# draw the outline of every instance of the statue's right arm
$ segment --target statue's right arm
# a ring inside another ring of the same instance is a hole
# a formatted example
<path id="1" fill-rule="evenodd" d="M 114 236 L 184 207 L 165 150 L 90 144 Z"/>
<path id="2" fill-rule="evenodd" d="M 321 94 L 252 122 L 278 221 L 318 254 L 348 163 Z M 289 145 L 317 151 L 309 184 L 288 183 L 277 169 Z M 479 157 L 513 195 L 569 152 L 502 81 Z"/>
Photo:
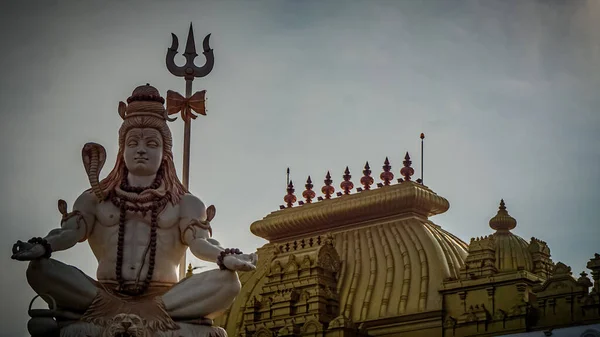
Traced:
<path id="1" fill-rule="evenodd" d="M 96 207 L 98 202 L 96 197 L 92 191 L 86 191 L 77 198 L 73 207 L 73 212 L 75 215 L 62 222 L 61 227 L 51 230 L 45 238 L 50 245 L 53 251 L 59 251 L 68 249 L 74 246 L 76 243 L 85 241 L 93 229 L 96 216 Z"/>

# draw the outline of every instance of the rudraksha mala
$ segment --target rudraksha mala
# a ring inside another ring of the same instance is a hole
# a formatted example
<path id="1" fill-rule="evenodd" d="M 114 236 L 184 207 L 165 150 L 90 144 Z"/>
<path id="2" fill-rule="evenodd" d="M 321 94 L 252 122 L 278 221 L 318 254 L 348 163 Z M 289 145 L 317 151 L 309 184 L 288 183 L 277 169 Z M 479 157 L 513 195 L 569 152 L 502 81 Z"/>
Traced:
<path id="1" fill-rule="evenodd" d="M 226 248 L 225 250 L 220 252 L 219 256 L 217 258 L 217 264 L 221 270 L 228 270 L 228 268 L 224 265 L 223 261 L 225 256 L 230 255 L 238 255 L 243 254 L 239 249 L 235 248 Z"/>
<path id="2" fill-rule="evenodd" d="M 39 244 L 41 245 L 45 248 L 45 252 L 42 258 L 50 258 L 52 253 L 52 249 L 51 245 L 47 242 L 47 240 L 40 237 L 35 237 L 29 240 L 28 239 L 28 243 L 33 244 Z"/>
<path id="3" fill-rule="evenodd" d="M 121 183 L 120 187 L 123 191 L 136 193 L 138 194 L 146 190 L 155 190 L 159 188 L 162 182 L 162 177 L 163 173 L 162 166 L 157 172 L 155 178 L 153 182 L 150 186 L 144 187 L 130 186 L 127 181 L 128 171 L 125 167 L 124 172 L 124 176 Z"/>
<path id="4" fill-rule="evenodd" d="M 153 198 L 151 205 L 143 206 L 132 205 L 130 200 L 124 197 L 113 195 L 111 198 L 112 203 L 119 208 L 120 213 L 117 251 L 116 272 L 116 276 L 119 287 L 119 291 L 134 295 L 138 295 L 144 293 L 148 287 L 152 279 L 155 265 L 158 219 L 158 214 L 164 207 L 168 200 L 166 196 Z M 136 285 L 134 289 L 125 291 L 125 281 L 122 275 L 124 240 L 126 217 L 128 211 L 133 213 L 140 212 L 144 216 L 149 210 L 151 213 L 151 224 L 149 264 L 147 274 L 141 286 Z M 162 170 L 159 170 L 153 183 L 147 187 L 133 187 L 128 184 L 127 179 L 127 171 L 125 170 L 124 177 L 120 187 L 123 191 L 136 193 L 138 194 L 146 190 L 153 189 L 157 189 L 162 184 Z"/>

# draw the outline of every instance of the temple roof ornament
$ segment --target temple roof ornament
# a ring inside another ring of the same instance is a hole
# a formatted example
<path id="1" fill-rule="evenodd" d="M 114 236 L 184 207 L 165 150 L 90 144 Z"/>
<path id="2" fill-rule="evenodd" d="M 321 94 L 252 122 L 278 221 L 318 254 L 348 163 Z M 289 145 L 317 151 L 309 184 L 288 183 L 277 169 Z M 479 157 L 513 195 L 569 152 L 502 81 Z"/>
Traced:
<path id="1" fill-rule="evenodd" d="M 387 217 L 404 215 L 409 216 L 414 215 L 424 218 L 446 212 L 449 207 L 449 202 L 425 186 L 409 181 L 404 183 L 354 194 L 347 195 L 341 198 L 336 198 L 298 207 L 284 209 L 271 213 L 264 218 L 253 223 L 250 228 L 255 235 L 270 240 L 278 240 L 283 238 L 331 229 L 360 221 L 374 220 Z M 334 189 L 329 184 L 324 187 Z"/>
<path id="2" fill-rule="evenodd" d="M 518 222 L 514 218 L 509 215 L 507 210 L 503 199 L 501 199 L 499 209 L 496 216 L 489 220 L 489 226 L 493 229 L 497 231 L 508 231 L 515 228 Z"/>
<path id="3" fill-rule="evenodd" d="M 284 197 L 284 201 L 285 201 L 288 208 L 291 208 L 292 206 L 296 201 L 297 200 L 295 195 L 294 194 L 295 189 L 294 188 L 293 183 L 290 179 L 290 181 L 287 188 L 287 193 Z"/>
<path id="4" fill-rule="evenodd" d="M 493 235 L 496 248 L 496 259 L 495 263 L 498 271 L 508 271 L 517 270 L 521 268 L 530 271 L 534 271 L 534 263 L 529 248 L 530 244 L 520 236 L 513 234 L 510 230 L 516 227 L 517 221 L 508 214 L 504 200 L 501 198 L 499 209 L 496 216 L 490 219 L 489 226 L 496 231 Z"/>
<path id="5" fill-rule="evenodd" d="M 368 162 L 366 162 L 361 180 L 364 188 L 357 188 L 357 194 L 350 194 L 354 186 L 351 180 L 351 174 L 347 165 L 339 187 L 343 190 L 335 194 L 351 203 L 340 202 L 340 198 L 333 198 L 335 191 L 330 172 L 327 172 L 321 192 L 325 195 L 317 197 L 318 202 L 313 202 L 315 194 L 310 176 L 305 185 L 306 189 L 302 194 L 306 201 L 298 201 L 298 207 L 292 207 L 296 201 L 292 181 L 288 183 L 287 194 L 284 198 L 286 205 L 280 205 L 280 212 L 274 212 L 263 219 L 252 224 L 251 231 L 256 235 L 269 240 L 275 240 L 301 234 L 305 234 L 311 231 L 318 231 L 353 222 L 359 219 L 366 221 L 396 215 L 427 217 L 445 212 L 450 206 L 446 199 L 439 196 L 422 184 L 411 181 L 414 170 L 411 166 L 412 162 L 407 151 L 403 162 L 404 166 L 400 171 L 406 179 L 397 179 L 406 187 L 391 184 L 394 175 L 391 171 L 391 167 L 388 157 L 384 160 L 383 171 L 380 176 L 383 181 L 376 185 L 380 188 L 373 190 L 370 186 L 374 183 Z M 289 208 L 294 208 L 292 214 L 285 210 Z"/>
<path id="6" fill-rule="evenodd" d="M 363 172 L 363 176 L 360 180 L 360 182 L 363 186 L 364 191 L 365 190 L 370 190 L 370 186 L 373 184 L 374 180 L 372 176 L 371 177 L 372 170 L 371 172 L 370 167 L 368 161 L 367 161 L 364 168 Z M 359 188 L 359 192 L 363 190 Z"/>
<path id="7" fill-rule="evenodd" d="M 378 183 L 377 186 L 380 187 L 385 186 L 389 186 L 391 181 L 394 177 L 394 175 L 391 171 L 391 166 L 388 157 L 386 157 L 384 163 L 385 164 L 381 167 L 383 168 L 383 172 L 380 175 L 380 179 L 384 182 L 382 183 Z"/>
<path id="8" fill-rule="evenodd" d="M 315 193 L 312 189 L 313 189 L 314 185 L 313 186 L 311 178 L 309 175 L 306 183 L 305 186 L 306 189 L 302 194 L 306 201 L 306 203 L 312 203 L 312 199 L 314 199 L 316 194 Z"/>
<path id="9" fill-rule="evenodd" d="M 352 182 L 350 181 L 351 177 L 350 172 L 348 167 L 347 165 L 343 176 L 343 180 L 340 184 L 341 189 L 342 187 L 343 193 L 344 195 L 348 195 L 353 188 L 354 186 Z"/>
<path id="10" fill-rule="evenodd" d="M 409 153 L 407 151 L 403 163 L 404 167 L 401 169 L 400 174 L 404 177 L 403 181 L 409 181 L 411 180 L 411 176 L 414 174 L 414 170 L 411 166 L 412 162 L 410 159 Z M 403 180 L 399 179 L 399 183 Z"/>
<path id="11" fill-rule="evenodd" d="M 335 190 L 333 186 L 332 185 L 333 181 L 331 179 L 331 175 L 329 171 L 328 171 L 326 175 L 326 177 L 324 181 L 325 185 L 323 186 L 321 190 L 324 195 L 325 195 L 325 199 L 330 199 L 333 194 Z M 319 200 L 323 200 L 323 198 L 319 197 Z"/>
<path id="12" fill-rule="evenodd" d="M 510 231 L 517 226 L 517 220 L 509 215 L 504 200 L 501 199 L 498 211 L 496 215 L 490 219 L 489 226 L 496 231 L 491 237 L 494 237 L 495 255 L 495 266 L 499 272 L 508 271 L 514 271 L 522 269 L 533 273 L 543 278 L 547 278 L 552 273 L 552 261 L 550 258 L 550 250 L 545 242 L 534 238 L 529 242 Z"/>

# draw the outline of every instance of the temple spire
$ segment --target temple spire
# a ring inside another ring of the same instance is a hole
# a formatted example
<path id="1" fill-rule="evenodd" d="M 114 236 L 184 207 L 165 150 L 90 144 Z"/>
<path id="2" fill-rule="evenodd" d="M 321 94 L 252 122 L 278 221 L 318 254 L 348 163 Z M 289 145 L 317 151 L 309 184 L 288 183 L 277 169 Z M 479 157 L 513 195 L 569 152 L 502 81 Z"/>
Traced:
<path id="1" fill-rule="evenodd" d="M 296 197 L 294 194 L 295 188 L 294 190 L 293 181 L 290 180 L 290 181 L 287 188 L 287 193 L 285 197 L 284 196 L 284 200 L 286 203 L 287 208 L 291 208 L 292 206 L 296 201 Z"/>
<path id="2" fill-rule="evenodd" d="M 381 167 L 383 168 L 383 172 L 380 175 L 380 179 L 384 182 L 382 183 L 378 183 L 378 187 L 387 186 L 389 186 L 391 181 L 394 177 L 394 175 L 391 171 L 391 166 L 388 157 L 386 157 L 384 163 L 385 164 Z"/>
<path id="3" fill-rule="evenodd" d="M 516 219 L 510 216 L 506 208 L 505 203 L 503 199 L 501 199 L 499 209 L 496 216 L 489 220 L 489 226 L 493 229 L 497 231 L 508 231 L 516 227 L 517 223 Z"/>
<path id="4" fill-rule="evenodd" d="M 321 190 L 324 195 L 325 195 L 325 199 L 331 199 L 331 197 L 333 194 L 335 190 L 333 186 L 332 185 L 333 181 L 331 180 L 331 176 L 329 170 L 326 175 L 326 179 L 324 181 L 325 185 L 323 186 Z"/>
<path id="5" fill-rule="evenodd" d="M 347 166 L 344 173 L 343 177 L 343 181 L 340 184 L 341 189 L 342 187 L 343 193 L 343 194 L 348 195 L 354 186 L 352 182 L 350 181 L 351 177 L 349 169 L 349 167 Z"/>
<path id="6" fill-rule="evenodd" d="M 306 190 L 302 193 L 302 195 L 305 199 L 306 203 L 311 203 L 315 196 L 315 192 L 312 190 L 314 186 L 312 183 L 311 177 L 309 175 L 305 185 Z"/>
<path id="7" fill-rule="evenodd" d="M 404 167 L 401 169 L 400 174 L 404 177 L 403 181 L 402 179 L 397 180 L 400 182 L 405 181 L 409 181 L 411 180 L 411 176 L 414 174 L 414 170 L 411 166 L 412 162 L 410 159 L 409 153 L 407 151 L 403 162 Z"/>
<path id="8" fill-rule="evenodd" d="M 363 173 L 363 177 L 361 177 L 360 182 L 363 186 L 364 190 L 370 190 L 370 186 L 373 184 L 374 180 L 371 175 L 372 171 L 371 173 L 370 167 L 368 161 L 367 161 L 364 167 Z"/>

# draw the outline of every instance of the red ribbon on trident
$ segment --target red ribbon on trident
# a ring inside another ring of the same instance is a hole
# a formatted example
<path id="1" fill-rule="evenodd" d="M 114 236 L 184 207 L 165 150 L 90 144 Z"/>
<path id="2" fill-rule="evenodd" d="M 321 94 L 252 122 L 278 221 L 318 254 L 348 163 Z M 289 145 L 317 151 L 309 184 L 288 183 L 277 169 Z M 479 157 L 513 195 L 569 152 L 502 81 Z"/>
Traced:
<path id="1" fill-rule="evenodd" d="M 198 117 L 193 112 L 203 115 L 206 115 L 205 98 L 206 90 L 199 91 L 190 97 L 189 98 L 185 98 L 180 94 L 174 91 L 169 90 L 167 93 L 167 115 L 172 115 L 181 112 L 181 116 L 186 123 Z M 169 121 L 173 121 L 177 118 L 169 119 Z"/>

